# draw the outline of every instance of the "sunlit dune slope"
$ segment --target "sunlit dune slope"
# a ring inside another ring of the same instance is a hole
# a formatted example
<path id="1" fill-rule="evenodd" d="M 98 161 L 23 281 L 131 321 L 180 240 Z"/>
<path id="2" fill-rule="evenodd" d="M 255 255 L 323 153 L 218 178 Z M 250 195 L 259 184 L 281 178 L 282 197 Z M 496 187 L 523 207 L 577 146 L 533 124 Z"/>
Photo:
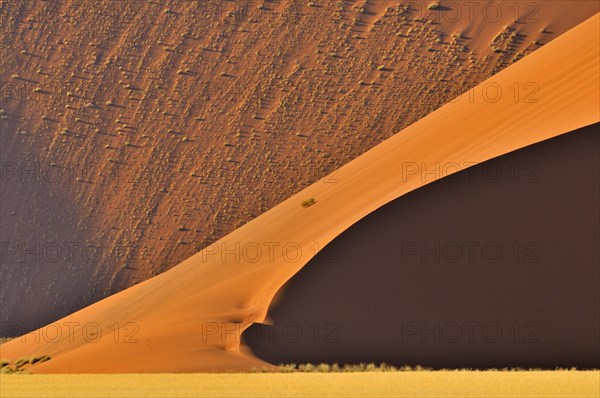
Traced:
<path id="1" fill-rule="evenodd" d="M 28 332 L 171 268 L 435 110 L 453 98 L 537 50 L 599 11 L 599 2 L 586 0 L 477 2 L 440 0 L 442 8 L 429 10 L 430 0 L 274 0 L 127 0 L 78 0 L 74 1 L 0 0 L 0 159 L 3 166 L 0 211 L 1 260 L 0 321 L 14 323 L 0 331 L 3 337 Z M 535 87 L 520 87 L 522 97 L 533 94 Z"/>
<path id="2" fill-rule="evenodd" d="M 423 181 L 417 173 L 402 180 L 401 170 L 404 162 L 417 163 L 428 169 L 453 162 L 461 164 L 478 163 L 599 121 L 599 14 L 591 18 L 476 88 L 471 96 L 464 96 L 432 113 L 341 168 L 324 179 L 300 192 L 169 271 L 110 297 L 58 321 L 58 328 L 74 321 L 72 334 L 63 333 L 56 342 L 36 341 L 32 334 L 2 345 L 0 356 L 10 359 L 32 354 L 49 354 L 53 359 L 32 369 L 37 372 L 170 372 L 244 370 L 262 363 L 239 347 L 239 333 L 252 322 L 263 321 L 274 294 L 288 280 L 320 249 L 353 224 L 386 203 L 431 181 Z M 521 87 L 533 82 L 538 89 L 534 96 L 516 98 L 510 90 L 517 82 Z M 491 84 L 502 89 L 504 94 L 492 100 L 482 98 L 482 90 Z M 313 197 L 317 202 L 308 208 L 301 207 L 300 202 Z M 92 344 L 85 341 L 99 338 L 93 327 L 100 327 L 100 339 Z M 129 329 L 115 333 L 115 326 Z"/>

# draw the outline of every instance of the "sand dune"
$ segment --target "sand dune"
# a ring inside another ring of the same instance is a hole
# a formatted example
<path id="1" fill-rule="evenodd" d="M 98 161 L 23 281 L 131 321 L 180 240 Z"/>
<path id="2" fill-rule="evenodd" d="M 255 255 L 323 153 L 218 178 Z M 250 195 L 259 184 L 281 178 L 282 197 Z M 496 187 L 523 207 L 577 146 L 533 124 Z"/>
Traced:
<path id="1" fill-rule="evenodd" d="M 256 356 L 270 363 L 381 363 L 442 368 L 600 368 L 600 261 L 597 244 L 600 192 L 596 181 L 600 181 L 600 124 L 595 124 L 490 160 L 406 194 L 365 217 L 336 238 L 282 287 L 268 313 L 269 325 L 254 324 L 243 333 L 243 341 Z"/>
<path id="2" fill-rule="evenodd" d="M 73 337 L 63 333 L 56 342 L 36 341 L 29 335 L 0 346 L 0 355 L 10 359 L 31 354 L 49 354 L 53 359 L 34 368 L 38 372 L 165 372 L 245 370 L 264 363 L 239 346 L 239 333 L 251 323 L 263 321 L 271 301 L 278 289 L 309 261 L 314 254 L 353 224 L 387 203 L 426 184 L 418 173 L 402 179 L 402 162 L 415 162 L 429 169 L 450 163 L 475 164 L 599 121 L 599 14 L 595 16 L 475 88 L 472 102 L 465 96 L 437 110 L 336 171 L 326 178 L 298 193 L 169 271 L 101 301 L 58 321 L 62 328 L 68 322 L 75 322 Z M 523 96 L 516 100 L 510 88 L 516 84 L 534 83 L 539 89 L 527 102 Z M 492 101 L 481 97 L 482 91 L 491 84 L 503 89 L 503 94 Z M 111 328 L 117 323 L 122 328 L 133 321 L 131 341 L 123 341 L 126 329 L 116 336 Z M 81 332 L 88 332 L 87 341 L 99 337 L 89 332 L 97 325 L 103 334 L 97 342 L 88 343 Z M 309 208 L 302 208 L 299 203 L 311 197 L 317 202 Z M 256 247 L 263 249 L 261 255 L 256 255 Z M 267 250 L 272 247 L 272 257 Z"/>
<path id="3" fill-rule="evenodd" d="M 440 0 L 445 9 L 429 10 L 430 0 L 318 0 L 319 8 L 298 0 L 189 0 L 149 1 L 81 0 L 77 1 L 7 0 L 0 6 L 0 158 L 3 165 L 0 204 L 1 259 L 0 320 L 12 323 L 0 331 L 4 337 L 28 332 L 171 268 L 306 187 L 508 66 L 537 50 L 599 11 L 600 4 L 589 0 L 482 2 Z M 58 246 L 58 258 L 42 255 Z M 521 87 L 523 97 L 532 93 L 532 88 Z M 32 249 L 39 258 L 24 253 Z"/>

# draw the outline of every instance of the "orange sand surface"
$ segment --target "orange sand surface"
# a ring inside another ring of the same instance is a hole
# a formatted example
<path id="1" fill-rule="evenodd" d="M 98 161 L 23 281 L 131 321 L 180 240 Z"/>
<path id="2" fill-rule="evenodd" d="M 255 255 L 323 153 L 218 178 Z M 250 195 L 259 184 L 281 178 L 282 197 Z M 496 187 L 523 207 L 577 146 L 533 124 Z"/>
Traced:
<path id="1" fill-rule="evenodd" d="M 1 345 L 0 357 L 10 359 L 32 355 L 51 355 L 53 359 L 30 369 L 40 373 L 88 373 L 242 371 L 265 364 L 252 356 L 239 342 L 239 335 L 251 322 L 263 322 L 275 292 L 319 250 L 354 223 L 388 202 L 427 183 L 418 173 L 403 180 L 401 176 L 402 162 L 417 162 L 427 169 L 452 162 L 461 164 L 478 163 L 596 122 L 600 121 L 599 80 L 600 18 L 598 14 L 475 88 L 472 97 L 465 95 L 435 111 L 318 182 L 291 197 L 170 270 L 57 321 L 63 332 L 53 341 L 56 333 L 47 328 Z M 516 83 L 538 88 L 532 97 L 522 96 L 517 99 L 509 88 Z M 300 202 L 313 197 L 317 203 L 307 208 L 300 207 Z M 502 95 L 490 99 L 493 87 L 502 89 Z M 67 325 L 73 325 L 72 333 L 66 333 Z"/>

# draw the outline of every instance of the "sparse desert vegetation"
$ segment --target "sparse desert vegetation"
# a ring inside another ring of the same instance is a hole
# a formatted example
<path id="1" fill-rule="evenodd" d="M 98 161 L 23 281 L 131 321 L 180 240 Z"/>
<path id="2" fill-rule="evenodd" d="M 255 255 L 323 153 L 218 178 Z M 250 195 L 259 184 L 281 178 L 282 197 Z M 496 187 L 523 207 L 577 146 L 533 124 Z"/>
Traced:
<path id="1" fill-rule="evenodd" d="M 8 360 L 4 359 L 0 360 L 0 372 L 3 374 L 19 373 L 27 371 L 29 367 L 38 364 L 45 362 L 51 359 L 51 357 L 47 355 L 40 355 L 42 356 L 23 357 L 18 359 L 12 363 Z"/>
<path id="2" fill-rule="evenodd" d="M 301 202 L 301 206 L 304 208 L 307 208 L 315 204 L 316 202 L 317 201 L 313 198 L 309 198 Z"/>
<path id="3" fill-rule="evenodd" d="M 379 364 L 371 363 L 347 364 L 340 365 L 336 363 L 331 364 L 325 363 L 315 364 L 308 363 L 304 364 L 279 364 L 279 370 L 284 373 L 298 372 L 305 373 L 337 373 L 360 372 L 405 372 L 428 371 L 433 370 L 419 366 L 414 367 L 410 366 L 397 367 L 383 363 Z M 251 372 L 259 372 L 262 370 L 255 369 Z"/>

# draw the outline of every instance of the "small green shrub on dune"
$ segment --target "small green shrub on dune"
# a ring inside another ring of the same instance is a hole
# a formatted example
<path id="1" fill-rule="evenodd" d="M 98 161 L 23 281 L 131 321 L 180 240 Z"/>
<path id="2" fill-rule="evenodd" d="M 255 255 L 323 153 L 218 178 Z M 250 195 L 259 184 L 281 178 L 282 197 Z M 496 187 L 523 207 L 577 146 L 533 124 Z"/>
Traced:
<path id="1" fill-rule="evenodd" d="M 310 198 L 301 202 L 301 206 L 304 208 L 307 208 L 315 204 L 316 202 L 317 201 L 313 198 Z"/>

